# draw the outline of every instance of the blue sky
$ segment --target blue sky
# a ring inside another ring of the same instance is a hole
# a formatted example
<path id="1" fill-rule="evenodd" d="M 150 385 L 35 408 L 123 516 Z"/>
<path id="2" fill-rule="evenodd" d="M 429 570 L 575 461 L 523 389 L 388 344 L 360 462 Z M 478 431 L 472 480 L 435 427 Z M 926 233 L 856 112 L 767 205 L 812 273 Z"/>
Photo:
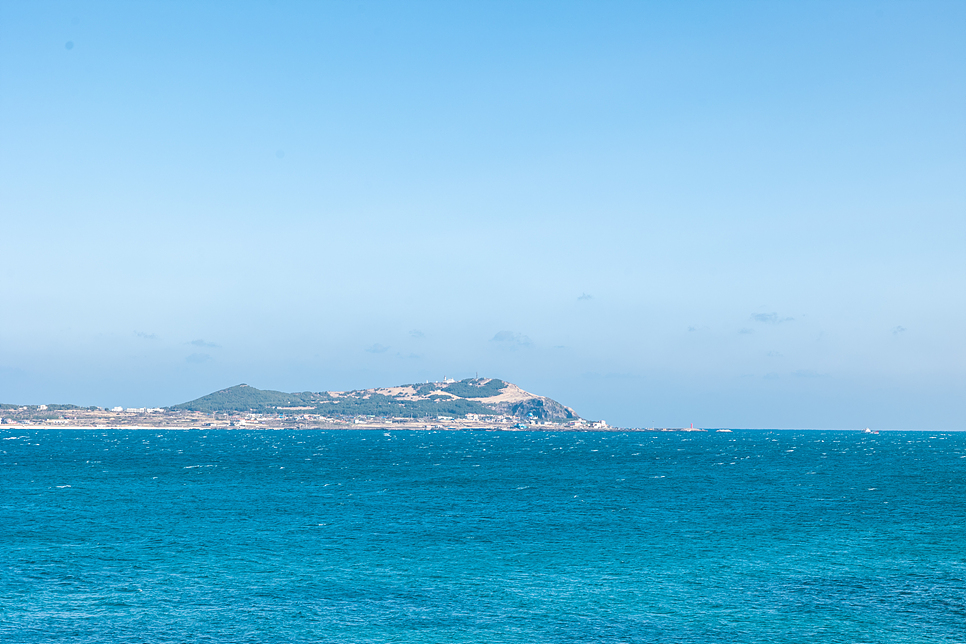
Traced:
<path id="1" fill-rule="evenodd" d="M 0 307 L 0 402 L 139 406 L 172 405 L 236 383 L 289 391 L 346 389 L 476 375 L 503 378 L 572 406 L 583 416 L 629 426 L 966 428 L 966 38 L 964 3 L 646 3 L 642 2 L 278 3 L 3 3 L 0 7 Z"/>

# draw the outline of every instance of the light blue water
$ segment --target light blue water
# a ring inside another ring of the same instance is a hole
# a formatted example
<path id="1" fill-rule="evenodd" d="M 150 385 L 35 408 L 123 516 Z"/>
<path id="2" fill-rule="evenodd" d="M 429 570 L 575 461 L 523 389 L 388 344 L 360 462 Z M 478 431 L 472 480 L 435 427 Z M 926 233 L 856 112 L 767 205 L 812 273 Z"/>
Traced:
<path id="1" fill-rule="evenodd" d="M 729 434 L 280 431 L 15 431 L 0 432 L 0 642 L 966 642 L 966 433 L 737 432 Z"/>

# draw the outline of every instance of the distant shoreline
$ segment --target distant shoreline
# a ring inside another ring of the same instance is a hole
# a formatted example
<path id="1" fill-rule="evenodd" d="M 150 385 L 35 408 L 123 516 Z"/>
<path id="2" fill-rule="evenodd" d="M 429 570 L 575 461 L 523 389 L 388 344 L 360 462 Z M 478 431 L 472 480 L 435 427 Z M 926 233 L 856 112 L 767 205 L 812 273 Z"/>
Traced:
<path id="1" fill-rule="evenodd" d="M 213 430 L 232 431 L 299 431 L 322 430 L 358 431 L 443 431 L 458 432 L 463 431 L 522 432 L 597 433 L 621 433 L 625 432 L 646 433 L 713 433 L 720 430 L 713 430 L 694 428 L 627 428 L 617 427 L 595 428 L 575 428 L 558 426 L 536 425 L 523 427 L 479 426 L 441 426 L 427 423 L 337 424 L 329 424 L 293 426 L 289 425 L 273 426 L 264 425 L 256 426 L 194 425 L 173 426 L 169 425 L 126 425 L 122 424 L 102 425 L 21 424 L 13 425 L 0 425 L 0 429 L 21 430 L 94 430 L 201 431 Z"/>
<path id="2" fill-rule="evenodd" d="M 213 430 L 232 431 L 285 431 L 335 430 L 344 431 L 420 431 L 477 432 L 481 431 L 500 432 L 589 433 L 730 433 L 736 431 L 799 431 L 816 432 L 833 431 L 864 433 L 864 429 L 852 428 L 682 428 L 635 428 L 615 427 L 597 428 L 585 427 L 577 428 L 547 425 L 520 427 L 480 426 L 429 426 L 425 423 L 337 424 L 302 426 L 283 425 L 279 426 L 253 426 L 229 427 L 222 425 L 128 425 L 122 424 L 100 425 L 39 424 L 0 424 L 0 430 L 92 430 L 199 431 Z M 930 432 L 943 433 L 966 432 L 966 429 L 898 429 L 890 428 L 875 430 L 879 432 Z"/>

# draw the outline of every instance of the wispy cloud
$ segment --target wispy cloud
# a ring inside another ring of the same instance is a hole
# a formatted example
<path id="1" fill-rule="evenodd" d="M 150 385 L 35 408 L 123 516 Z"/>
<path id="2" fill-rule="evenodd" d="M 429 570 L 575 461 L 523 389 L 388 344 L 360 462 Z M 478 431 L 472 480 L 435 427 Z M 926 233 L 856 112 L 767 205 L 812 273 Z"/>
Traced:
<path id="1" fill-rule="evenodd" d="M 795 320 L 791 317 L 780 317 L 777 313 L 774 312 L 770 313 L 764 313 L 752 314 L 751 318 L 757 322 L 771 324 L 778 324 Z"/>
<path id="2" fill-rule="evenodd" d="M 582 293 L 577 299 L 580 301 L 592 300 L 592 295 L 586 293 Z"/>
<path id="3" fill-rule="evenodd" d="M 773 350 L 770 350 L 766 352 L 766 356 L 771 357 L 781 357 L 784 355 L 783 354 L 777 351 Z"/>
<path id="4" fill-rule="evenodd" d="M 377 343 L 365 348 L 365 351 L 374 354 L 385 353 L 390 347 Z"/>
<path id="5" fill-rule="evenodd" d="M 147 340 L 155 340 L 159 338 L 156 334 L 143 332 L 139 331 L 135 331 L 134 334 L 138 337 Z"/>
<path id="6" fill-rule="evenodd" d="M 219 348 L 221 347 L 217 344 L 200 339 L 196 339 L 189 342 L 188 344 L 199 347 L 206 348 Z"/>
<path id="7" fill-rule="evenodd" d="M 794 376 L 800 378 L 821 378 L 828 377 L 828 374 L 825 374 L 805 369 L 801 369 L 803 370 L 798 370 L 793 373 Z"/>
<path id="8" fill-rule="evenodd" d="M 751 334 L 755 332 L 751 328 L 747 328 L 742 328 L 737 332 L 740 334 Z"/>
<path id="9" fill-rule="evenodd" d="M 409 333 L 410 337 L 411 337 L 415 339 L 421 339 L 425 338 L 425 334 L 422 331 L 413 329 Z"/>
<path id="10" fill-rule="evenodd" d="M 507 347 L 513 348 L 528 347 L 533 345 L 529 337 L 523 334 L 505 330 L 495 334 L 491 341 Z"/>
<path id="11" fill-rule="evenodd" d="M 194 364 L 199 364 L 207 362 L 213 359 L 209 354 L 201 353 L 193 353 L 186 357 L 186 362 Z"/>
<path id="12" fill-rule="evenodd" d="M 901 326 L 897 326 L 892 329 L 892 334 L 896 335 L 900 334 L 906 331 L 906 328 L 905 328 Z"/>

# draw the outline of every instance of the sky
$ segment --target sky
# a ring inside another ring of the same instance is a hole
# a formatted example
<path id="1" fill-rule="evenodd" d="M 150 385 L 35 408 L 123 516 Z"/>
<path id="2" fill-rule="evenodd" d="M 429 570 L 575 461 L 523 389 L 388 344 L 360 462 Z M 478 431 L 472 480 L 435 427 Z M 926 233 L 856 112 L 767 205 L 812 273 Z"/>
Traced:
<path id="1" fill-rule="evenodd" d="M 237 383 L 285 391 L 343 390 L 466 377 L 498 377 L 619 426 L 966 429 L 966 4 L 959 2 L 277 2 L 4 2 L 0 12 L 0 403 L 170 406 Z"/>

